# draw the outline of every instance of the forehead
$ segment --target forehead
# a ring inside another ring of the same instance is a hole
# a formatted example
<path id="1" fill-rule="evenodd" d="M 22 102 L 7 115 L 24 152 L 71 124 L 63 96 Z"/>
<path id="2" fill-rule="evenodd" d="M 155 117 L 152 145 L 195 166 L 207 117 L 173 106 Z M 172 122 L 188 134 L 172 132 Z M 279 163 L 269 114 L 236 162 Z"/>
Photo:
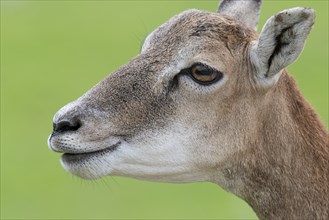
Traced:
<path id="1" fill-rule="evenodd" d="M 253 31 L 242 26 L 232 19 L 218 14 L 192 9 L 181 13 L 173 17 L 150 34 L 146 39 L 142 48 L 143 51 L 153 48 L 161 49 L 158 47 L 162 47 L 168 50 L 176 48 L 178 46 L 183 47 L 191 43 L 195 43 L 195 41 L 203 41 L 203 43 L 207 42 L 211 44 L 221 42 L 228 46 L 234 47 L 237 44 L 242 41 L 248 41 L 252 39 L 254 34 Z"/>

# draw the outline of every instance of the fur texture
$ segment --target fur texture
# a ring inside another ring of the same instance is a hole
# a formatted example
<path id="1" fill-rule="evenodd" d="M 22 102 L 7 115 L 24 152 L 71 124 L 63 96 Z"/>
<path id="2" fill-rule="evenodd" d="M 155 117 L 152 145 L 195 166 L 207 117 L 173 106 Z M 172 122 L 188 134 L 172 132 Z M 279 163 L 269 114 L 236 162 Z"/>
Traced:
<path id="1" fill-rule="evenodd" d="M 314 13 L 312 9 L 297 8 L 286 10 L 270 18 L 259 35 L 254 31 L 256 27 L 261 1 L 231 1 L 225 0 L 219 8 L 219 13 L 212 13 L 196 10 L 189 10 L 175 16 L 151 33 L 146 39 L 140 54 L 106 78 L 81 97 L 58 111 L 54 118 L 55 130 L 49 139 L 49 147 L 55 151 L 64 153 L 61 162 L 65 169 L 75 175 L 88 179 L 93 179 L 108 175 L 126 176 L 145 180 L 169 182 L 185 182 L 210 181 L 237 195 L 249 203 L 261 219 L 329 219 L 329 157 L 328 134 L 315 113 L 301 95 L 294 81 L 284 68 L 295 60 L 301 52 L 314 20 Z M 223 77 L 220 81 L 206 86 L 198 83 L 184 70 L 196 63 L 203 63 L 223 73 Z M 248 16 L 247 25 L 241 22 L 242 13 Z"/>

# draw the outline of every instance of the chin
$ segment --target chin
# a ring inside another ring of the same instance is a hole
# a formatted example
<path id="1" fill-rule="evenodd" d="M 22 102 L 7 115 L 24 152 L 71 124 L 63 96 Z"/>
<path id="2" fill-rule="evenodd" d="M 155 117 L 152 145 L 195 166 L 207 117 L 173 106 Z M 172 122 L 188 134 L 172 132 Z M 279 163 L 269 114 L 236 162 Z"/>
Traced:
<path id="1" fill-rule="evenodd" d="M 109 158 L 112 152 L 103 151 L 105 152 L 96 152 L 85 154 L 63 154 L 60 160 L 62 167 L 68 172 L 83 179 L 89 180 L 93 180 L 98 179 L 111 174 L 112 170 L 109 162 Z"/>

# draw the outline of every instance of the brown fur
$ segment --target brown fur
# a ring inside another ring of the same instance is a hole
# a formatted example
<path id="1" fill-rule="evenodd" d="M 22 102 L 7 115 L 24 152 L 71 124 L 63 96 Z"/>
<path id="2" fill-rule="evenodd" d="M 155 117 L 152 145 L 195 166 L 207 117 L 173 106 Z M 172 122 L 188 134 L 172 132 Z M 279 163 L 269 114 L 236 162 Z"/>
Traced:
<path id="1" fill-rule="evenodd" d="M 291 76 L 284 72 L 277 85 L 268 92 L 259 107 L 258 117 L 259 121 L 258 126 L 254 128 L 257 134 L 250 140 L 249 147 L 244 151 L 226 161 L 225 167 L 229 167 L 231 174 L 229 178 L 232 185 L 242 185 L 237 190 L 234 186 L 233 191 L 250 204 L 261 219 L 328 219 L 329 215 L 329 166 L 329 149 L 328 134 L 313 110 L 303 98 Z"/>
<path id="2" fill-rule="evenodd" d="M 68 171 L 85 178 L 96 178 L 108 174 L 129 176 L 149 180 L 182 182 L 189 181 L 213 181 L 225 189 L 238 195 L 250 204 L 261 219 L 329 219 L 329 156 L 328 133 L 320 122 L 316 114 L 301 95 L 293 79 L 285 70 L 277 83 L 269 87 L 261 87 L 255 81 L 255 68 L 250 59 L 251 43 L 258 38 L 257 33 L 235 21 L 228 16 L 194 10 L 190 10 L 174 17 L 155 31 L 147 41 L 142 53 L 101 82 L 75 102 L 61 110 L 55 117 L 55 123 L 78 117 L 82 125 L 78 130 L 67 132 L 50 138 L 50 144 L 55 150 L 72 153 L 80 152 L 85 143 L 87 149 L 104 145 L 104 140 L 118 139 L 127 145 L 116 147 L 116 151 L 100 155 L 96 153 L 81 162 L 67 159 L 64 163 Z M 180 70 L 177 66 L 186 57 L 198 57 L 223 73 L 227 81 L 211 90 L 193 83 L 187 76 L 178 74 Z M 140 154 L 134 153 L 144 146 L 152 146 Z M 73 136 L 79 144 L 64 142 Z M 144 173 L 143 169 L 155 166 L 160 168 Z M 139 164 L 143 164 L 136 172 L 130 171 Z M 171 159 L 180 154 L 185 154 L 179 160 Z M 167 173 L 159 173 L 167 167 L 171 167 Z M 132 147 L 126 156 L 124 148 Z M 158 148 L 162 150 L 164 157 L 157 153 Z M 168 157 L 166 150 L 162 145 L 170 148 Z M 178 146 L 165 145 L 171 141 Z M 171 164 L 178 165 L 177 173 L 173 171 L 176 167 Z M 171 65 L 169 73 L 165 69 Z M 163 134 L 170 134 L 169 139 Z M 137 154 L 138 158 L 130 157 Z M 153 164 L 153 157 L 157 157 Z"/>

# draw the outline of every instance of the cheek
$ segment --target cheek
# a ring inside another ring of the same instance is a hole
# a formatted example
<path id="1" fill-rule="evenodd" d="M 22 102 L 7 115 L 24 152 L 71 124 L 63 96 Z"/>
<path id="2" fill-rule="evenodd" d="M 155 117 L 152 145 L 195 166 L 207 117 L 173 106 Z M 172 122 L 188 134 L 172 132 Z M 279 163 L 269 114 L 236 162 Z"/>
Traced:
<path id="1" fill-rule="evenodd" d="M 205 168 L 213 167 L 221 161 L 238 151 L 242 146 L 242 141 L 243 137 L 236 136 L 236 124 L 232 123 L 231 113 L 232 109 L 228 104 L 224 104 L 219 108 L 219 103 L 206 101 L 204 104 L 189 102 L 185 107 L 180 109 L 175 117 L 173 127 L 176 127 L 171 134 L 172 139 L 178 139 L 181 145 L 183 145 L 189 152 L 190 161 L 198 166 Z"/>
<path id="2" fill-rule="evenodd" d="M 155 181 L 176 182 L 180 182 L 203 181 L 208 180 L 206 176 L 206 172 L 201 172 L 196 165 L 197 164 L 198 157 L 195 153 L 194 145 L 188 135 L 185 128 L 180 128 L 177 126 L 171 126 L 165 129 L 144 133 L 135 138 L 121 147 L 116 154 L 113 173 L 115 175 L 131 176 L 135 178 Z"/>

